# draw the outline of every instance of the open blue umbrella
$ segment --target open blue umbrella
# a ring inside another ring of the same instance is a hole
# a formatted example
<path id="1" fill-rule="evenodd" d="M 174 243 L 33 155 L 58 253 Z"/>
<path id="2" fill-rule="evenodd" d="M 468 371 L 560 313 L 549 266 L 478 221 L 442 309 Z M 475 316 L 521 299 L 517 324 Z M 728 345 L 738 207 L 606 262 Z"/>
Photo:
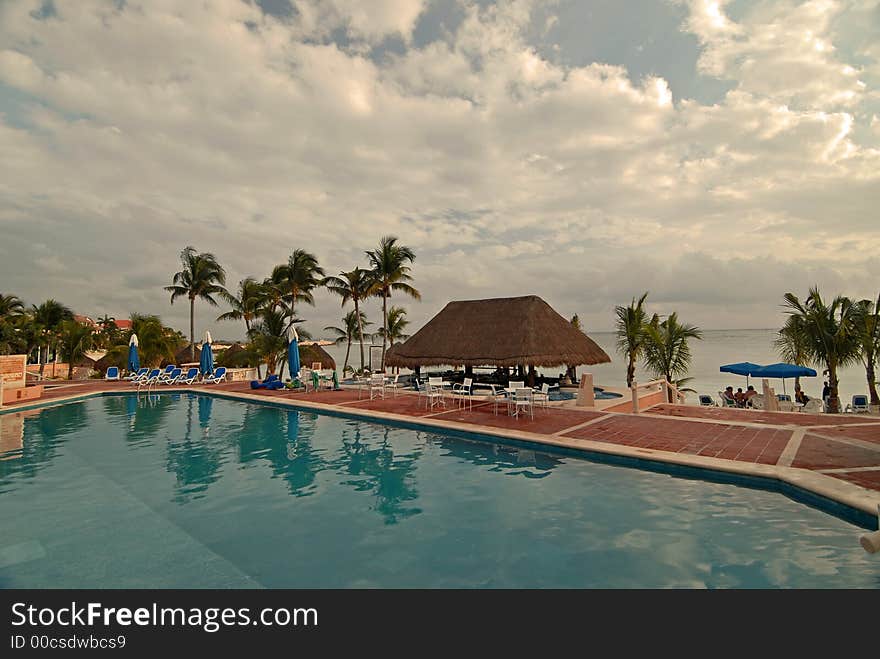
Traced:
<path id="1" fill-rule="evenodd" d="M 764 378 L 774 378 L 783 380 L 783 387 L 784 393 L 786 392 L 785 379 L 799 377 L 816 377 L 817 373 L 814 369 L 803 366 L 785 363 L 777 363 L 762 367 L 755 375 Z"/>
<path id="2" fill-rule="evenodd" d="M 129 351 L 127 365 L 127 370 L 131 372 L 136 372 L 139 370 L 140 366 L 138 350 L 138 340 L 136 334 L 132 334 L 129 344 Z"/>
<path id="3" fill-rule="evenodd" d="M 201 348 L 200 359 L 200 365 L 199 369 L 201 374 L 204 375 L 212 373 L 214 369 L 214 363 L 211 345 L 212 341 L 210 333 L 206 331 L 205 339 Z"/>
<path id="4" fill-rule="evenodd" d="M 291 380 L 298 378 L 301 367 L 298 345 L 298 336 L 294 327 L 292 329 L 292 333 L 289 344 L 288 351 L 288 363 Z"/>
<path id="5" fill-rule="evenodd" d="M 719 370 L 725 373 L 730 373 L 738 375 L 746 376 L 748 386 L 749 377 L 757 375 L 758 371 L 763 368 L 761 365 L 748 362 L 741 362 L 721 366 Z"/>

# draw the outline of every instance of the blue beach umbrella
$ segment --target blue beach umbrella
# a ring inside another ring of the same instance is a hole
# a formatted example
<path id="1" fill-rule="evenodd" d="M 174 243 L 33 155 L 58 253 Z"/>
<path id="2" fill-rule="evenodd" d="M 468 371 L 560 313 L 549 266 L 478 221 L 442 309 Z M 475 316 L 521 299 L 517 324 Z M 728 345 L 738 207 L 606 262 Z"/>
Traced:
<path id="1" fill-rule="evenodd" d="M 762 367 L 755 375 L 764 378 L 783 379 L 783 391 L 786 392 L 785 379 L 799 377 L 817 377 L 817 372 L 813 369 L 808 367 L 785 363 L 777 363 Z"/>
<path id="2" fill-rule="evenodd" d="M 138 340 L 136 334 L 132 334 L 129 344 L 129 351 L 127 365 L 127 370 L 134 372 L 138 371 L 140 365 L 138 351 Z"/>
<path id="3" fill-rule="evenodd" d="M 288 363 L 290 375 L 292 380 L 298 378 L 301 367 L 298 346 L 298 335 L 294 327 L 292 329 L 292 333 L 289 344 L 288 351 Z"/>
<path id="4" fill-rule="evenodd" d="M 724 373 L 730 373 L 738 375 L 746 376 L 748 385 L 750 375 L 754 377 L 763 366 L 749 362 L 741 362 L 721 366 L 719 370 Z"/>
<path id="5" fill-rule="evenodd" d="M 198 415 L 200 427 L 205 430 L 208 428 L 212 411 L 213 398 L 209 396 L 198 396 Z"/>
<path id="6" fill-rule="evenodd" d="M 206 331 L 205 339 L 201 348 L 200 359 L 200 365 L 199 369 L 201 374 L 205 375 L 213 372 L 214 368 L 214 363 L 211 345 L 212 341 L 210 333 Z"/>

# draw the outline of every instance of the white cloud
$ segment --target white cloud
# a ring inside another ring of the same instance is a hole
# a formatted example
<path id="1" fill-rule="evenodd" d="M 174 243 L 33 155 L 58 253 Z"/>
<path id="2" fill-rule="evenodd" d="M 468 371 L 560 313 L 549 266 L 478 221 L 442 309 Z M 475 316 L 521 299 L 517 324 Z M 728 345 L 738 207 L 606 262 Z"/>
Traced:
<path id="1" fill-rule="evenodd" d="M 414 327 L 452 298 L 538 292 L 566 313 L 579 313 L 595 327 L 610 327 L 612 306 L 650 287 L 654 300 L 681 305 L 689 320 L 712 326 L 770 324 L 782 292 L 818 283 L 867 296 L 880 273 L 868 267 L 880 241 L 874 208 L 880 206 L 880 158 L 876 114 L 876 43 L 843 36 L 862 33 L 841 3 L 761 3 L 734 21 L 724 4 L 694 4 L 688 26 L 702 40 L 704 70 L 735 81 L 735 87 L 713 106 L 680 97 L 659 75 L 633 81 L 625 67 L 600 61 L 576 67 L 549 61 L 529 39 L 535 2 L 510 1 L 487 7 L 463 2 L 463 21 L 448 38 L 416 48 L 411 37 L 424 3 L 386 3 L 367 14 L 364 3 L 297 3 L 298 14 L 279 20 L 242 1 L 115 3 L 82 0 L 56 4 L 58 14 L 40 21 L 31 14 L 41 3 L 18 1 L 0 4 L 0 81 L 21 96 L 16 117 L 0 116 L 3 174 L 0 178 L 3 285 L 30 300 L 56 296 L 89 314 L 156 311 L 184 328 L 186 309 L 169 306 L 162 288 L 177 265 L 177 252 L 187 243 L 215 253 L 228 268 L 232 285 L 244 275 L 262 276 L 296 246 L 313 250 L 331 272 L 354 266 L 383 233 L 395 233 L 418 252 L 414 274 L 426 300 L 410 309 Z M 339 312 L 338 302 L 321 293 L 318 308 L 304 312 L 314 329 L 331 323 Z M 403 53 L 370 58 L 370 47 L 395 34 L 409 44 Z M 757 282 L 719 296 L 726 276 Z M 797 37 L 808 28 L 828 49 L 805 48 Z M 351 42 L 336 44 L 329 36 L 343 28 Z M 198 322 L 208 324 L 217 313 L 202 307 Z M 857 58 L 843 44 L 859 44 Z"/>

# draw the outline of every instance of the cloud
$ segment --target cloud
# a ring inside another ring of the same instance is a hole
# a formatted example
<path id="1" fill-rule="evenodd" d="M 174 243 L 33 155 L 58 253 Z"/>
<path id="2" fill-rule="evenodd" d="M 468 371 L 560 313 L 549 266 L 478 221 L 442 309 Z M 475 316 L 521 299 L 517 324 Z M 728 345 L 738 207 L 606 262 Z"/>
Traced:
<path id="1" fill-rule="evenodd" d="M 423 2 L 381 3 L 297 2 L 295 12 L 267 11 L 241 0 L 55 3 L 55 14 L 39 14 L 40 2 L 17 0 L 0 4 L 0 147 L 4 154 L 0 212 L 3 289 L 35 301 L 54 296 L 91 315 L 155 311 L 180 328 L 189 326 L 184 305 L 170 306 L 162 286 L 177 268 L 177 254 L 187 243 L 216 254 L 227 268 L 231 287 L 245 275 L 261 277 L 297 247 L 315 252 L 329 272 L 352 268 L 383 234 L 393 233 L 418 252 L 414 272 L 425 301 L 407 304 L 414 328 L 451 299 L 537 292 L 566 314 L 579 313 L 596 329 L 609 328 L 613 306 L 649 288 L 658 311 L 676 306 L 688 320 L 708 327 L 775 325 L 781 293 L 813 285 L 867 296 L 876 285 L 880 159 L 878 51 L 868 23 L 877 3 L 690 3 L 682 37 L 698 35 L 702 74 L 733 80 L 733 87 L 718 101 L 684 98 L 657 73 L 635 79 L 621 62 L 599 60 L 576 66 L 542 56 L 555 7 L 520 1 L 460 2 L 461 22 L 424 44 L 411 36 L 430 18 Z M 302 310 L 313 329 L 337 322 L 339 301 L 321 292 L 315 309 Z M 223 335 L 241 333 L 236 325 L 212 326 L 217 311 L 200 306 L 197 323 Z M 801 41 L 807 30 L 829 48 Z"/>

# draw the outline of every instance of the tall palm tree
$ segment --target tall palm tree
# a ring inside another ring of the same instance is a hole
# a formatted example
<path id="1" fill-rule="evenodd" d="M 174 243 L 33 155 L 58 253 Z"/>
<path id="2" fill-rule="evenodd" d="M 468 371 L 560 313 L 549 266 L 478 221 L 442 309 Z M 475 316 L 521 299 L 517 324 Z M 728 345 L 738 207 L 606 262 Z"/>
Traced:
<path id="1" fill-rule="evenodd" d="M 788 308 L 788 315 L 800 317 L 802 330 L 810 359 L 814 364 L 824 365 L 828 373 L 830 392 L 827 403 L 829 412 L 835 413 L 840 411 L 837 369 L 857 362 L 861 351 L 860 334 L 858 330 L 857 320 L 859 313 L 859 306 L 847 297 L 837 296 L 828 303 L 822 298 L 818 289 L 813 286 L 803 302 L 793 293 L 786 293 L 784 297 L 784 306 Z"/>
<path id="2" fill-rule="evenodd" d="M 74 320 L 62 321 L 59 330 L 59 351 L 63 360 L 68 364 L 67 380 L 71 380 L 75 363 L 83 357 L 86 351 L 90 350 L 93 345 L 94 330 L 90 327 Z"/>
<path id="3" fill-rule="evenodd" d="M 73 312 L 65 305 L 50 298 L 38 306 L 32 306 L 33 324 L 37 330 L 38 340 L 38 346 L 40 350 L 39 368 L 40 379 L 43 378 L 45 364 L 48 359 L 49 350 L 54 346 L 62 322 L 73 319 Z"/>
<path id="4" fill-rule="evenodd" d="M 635 378 L 635 365 L 642 355 L 645 347 L 645 329 L 648 319 L 645 304 L 648 292 L 645 292 L 637 301 L 634 297 L 629 306 L 615 306 L 616 319 L 617 351 L 627 358 L 627 387 L 631 387 Z"/>
<path id="5" fill-rule="evenodd" d="M 253 322 L 259 313 L 267 298 L 267 292 L 263 283 L 257 281 L 253 278 L 247 277 L 239 282 L 237 295 L 229 293 L 221 296 L 231 305 L 231 310 L 218 316 L 216 321 L 235 320 L 244 320 L 246 327 L 246 332 L 250 331 Z"/>
<path id="6" fill-rule="evenodd" d="M 800 316 L 790 315 L 781 329 L 777 332 L 777 337 L 774 341 L 774 345 L 781 359 L 785 362 L 802 366 L 807 366 L 810 360 L 807 338 L 803 326 L 803 320 Z M 800 386 L 800 377 L 795 377 L 795 384 L 796 391 Z"/>
<path id="7" fill-rule="evenodd" d="M 324 283 L 324 271 L 320 266 L 317 259 L 313 254 L 301 249 L 296 249 L 291 254 L 286 264 L 276 267 L 272 277 L 276 284 L 284 291 L 283 299 L 287 304 L 292 319 L 295 314 L 297 304 L 301 302 L 314 306 L 313 290 Z"/>
<path id="8" fill-rule="evenodd" d="M 690 339 L 702 339 L 702 331 L 694 325 L 680 323 L 677 313 L 673 313 L 663 321 L 655 314 L 650 322 L 645 325 L 642 346 L 643 359 L 646 367 L 653 371 L 655 375 L 664 377 L 668 383 L 675 384 L 679 376 L 686 375 L 692 360 L 689 344 Z M 667 389 L 668 395 L 668 402 L 673 403 L 671 390 Z"/>
<path id="9" fill-rule="evenodd" d="M 352 271 L 342 272 L 338 275 L 325 278 L 325 285 L 329 291 L 342 297 L 342 307 L 349 301 L 353 301 L 355 317 L 358 321 L 358 335 L 360 346 L 360 367 L 363 372 L 365 360 L 363 324 L 359 322 L 364 315 L 360 310 L 360 304 L 372 294 L 373 285 L 372 272 L 356 267 Z"/>
<path id="10" fill-rule="evenodd" d="M 362 312 L 349 311 L 343 318 L 342 327 L 329 326 L 324 328 L 325 331 L 331 332 L 336 336 L 335 343 L 340 344 L 346 342 L 346 353 L 344 363 L 343 372 L 347 371 L 352 342 L 360 336 L 363 328 L 371 323 L 366 319 L 366 315 Z"/>
<path id="11" fill-rule="evenodd" d="M 20 298 L 13 294 L 5 295 L 0 293 L 0 318 L 19 315 L 24 313 L 25 309 L 24 304 Z"/>
<path id="12" fill-rule="evenodd" d="M 228 295 L 225 285 L 225 271 L 219 264 L 212 253 L 198 253 L 193 246 L 187 246 L 180 254 L 182 269 L 174 274 L 172 285 L 166 286 L 165 290 L 171 293 L 171 304 L 179 297 L 187 297 L 190 302 L 190 330 L 191 360 L 195 361 L 194 307 L 196 299 L 204 300 L 213 306 L 219 306 L 214 295 Z"/>
<path id="13" fill-rule="evenodd" d="M 875 303 L 870 300 L 863 300 L 858 303 L 857 330 L 860 338 L 861 350 L 861 358 L 866 371 L 866 375 L 871 404 L 876 405 L 880 404 L 880 397 L 877 392 L 876 381 L 876 364 L 880 356 L 880 294 Z"/>
<path id="14" fill-rule="evenodd" d="M 402 292 L 417 300 L 422 299 L 419 291 L 408 283 L 412 278 L 410 274 L 411 266 L 415 259 L 415 253 L 411 248 L 397 244 L 398 238 L 390 235 L 382 237 L 377 249 L 365 252 L 371 267 L 374 281 L 373 286 L 373 294 L 383 299 L 383 325 L 382 368 L 384 368 L 388 322 L 387 300 L 394 291 Z"/>

